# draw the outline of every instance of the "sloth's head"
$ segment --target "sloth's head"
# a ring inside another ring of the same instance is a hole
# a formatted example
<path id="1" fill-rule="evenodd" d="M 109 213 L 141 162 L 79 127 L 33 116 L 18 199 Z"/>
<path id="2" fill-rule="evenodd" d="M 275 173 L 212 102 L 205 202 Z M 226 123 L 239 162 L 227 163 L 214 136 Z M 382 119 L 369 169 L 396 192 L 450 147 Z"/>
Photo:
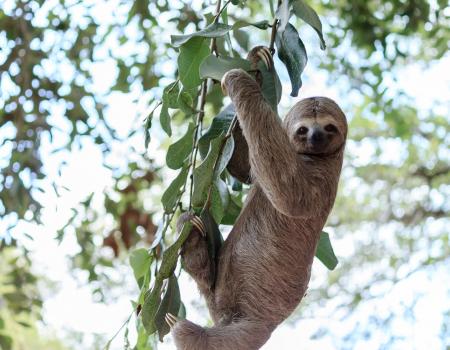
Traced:
<path id="1" fill-rule="evenodd" d="M 328 155 L 333 154 L 342 149 L 345 143 L 347 132 L 347 123 L 345 115 L 337 104 L 331 99 L 324 97 L 313 97 L 299 101 L 289 112 L 284 121 L 284 125 L 288 133 L 291 142 L 294 146 L 295 150 L 300 154 L 315 155 Z"/>

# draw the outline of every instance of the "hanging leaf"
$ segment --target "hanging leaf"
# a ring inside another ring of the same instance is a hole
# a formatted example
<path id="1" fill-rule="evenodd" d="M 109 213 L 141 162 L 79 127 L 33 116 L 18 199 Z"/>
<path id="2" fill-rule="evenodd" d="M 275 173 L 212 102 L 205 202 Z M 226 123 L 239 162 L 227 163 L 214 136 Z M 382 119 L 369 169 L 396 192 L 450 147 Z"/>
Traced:
<path id="1" fill-rule="evenodd" d="M 139 280 L 150 271 L 149 270 L 151 264 L 152 258 L 147 249 L 141 248 L 135 250 L 131 252 L 129 260 L 136 280 L 139 285 Z"/>
<path id="2" fill-rule="evenodd" d="M 301 86 L 302 86 L 301 75 L 307 63 L 307 55 L 305 47 L 298 34 L 297 30 L 289 23 L 288 23 L 284 32 L 280 33 L 277 33 L 276 39 L 276 43 L 280 60 L 284 63 L 288 71 L 292 87 L 291 96 L 296 97 Z"/>
<path id="3" fill-rule="evenodd" d="M 185 306 L 183 302 L 180 302 L 180 307 L 178 312 L 177 315 L 179 319 L 186 319 L 186 310 Z"/>
<path id="4" fill-rule="evenodd" d="M 172 275 L 178 261 L 179 251 L 181 247 L 188 237 L 192 229 L 192 225 L 188 222 L 184 224 L 184 225 L 176 241 L 164 251 L 162 261 L 152 289 L 145 294 L 144 301 L 142 308 L 142 322 L 148 334 L 151 335 L 157 330 L 155 322 L 155 318 L 161 299 L 161 291 L 164 279 L 168 278 Z"/>
<path id="5" fill-rule="evenodd" d="M 222 133 L 226 133 L 234 117 L 235 113 L 235 109 L 233 104 L 228 104 L 213 120 L 211 125 L 208 129 L 202 136 L 199 141 L 199 149 L 201 157 L 205 158 L 208 152 L 211 140 L 217 137 Z"/>
<path id="6" fill-rule="evenodd" d="M 279 21 L 277 29 L 277 32 L 282 33 L 285 29 L 291 15 L 291 9 L 290 11 L 291 6 L 289 0 L 283 0 L 278 8 L 276 12 L 276 17 Z"/>
<path id="7" fill-rule="evenodd" d="M 334 270 L 338 263 L 337 257 L 336 257 L 334 252 L 330 241 L 329 234 L 323 231 L 322 230 L 319 240 L 315 256 L 330 270 Z"/>
<path id="8" fill-rule="evenodd" d="M 193 177 L 194 185 L 194 189 L 192 199 L 192 203 L 194 207 L 202 207 L 206 199 L 209 188 L 212 184 L 214 172 L 214 165 L 218 156 L 222 142 L 223 134 L 220 135 L 220 136 L 212 140 L 210 149 L 206 157 L 203 161 L 194 171 L 194 179 Z"/>
<path id="9" fill-rule="evenodd" d="M 216 169 L 215 168 L 214 178 L 219 178 L 219 177 L 225 169 L 229 162 L 232 156 L 234 149 L 234 141 L 233 137 L 229 137 L 226 141 L 224 146 L 223 147 L 221 154 L 217 162 Z"/>
<path id="10" fill-rule="evenodd" d="M 188 91 L 183 90 L 178 96 L 177 103 L 179 107 L 186 115 L 186 116 L 197 113 L 193 106 L 193 99 L 191 95 Z"/>
<path id="11" fill-rule="evenodd" d="M 160 123 L 162 128 L 166 133 L 169 136 L 173 135 L 172 134 L 170 116 L 168 110 L 168 106 L 164 103 L 162 104 L 160 115 Z"/>
<path id="12" fill-rule="evenodd" d="M 277 108 L 278 104 L 281 99 L 282 87 L 281 82 L 275 69 L 268 70 L 265 64 L 261 60 L 258 64 L 258 68 L 261 73 L 262 77 L 262 83 L 261 90 L 265 99 L 275 112 L 277 113 Z"/>
<path id="13" fill-rule="evenodd" d="M 189 169 L 187 164 L 183 166 L 180 172 L 177 176 L 166 189 L 162 196 L 161 201 L 163 205 L 165 213 L 170 213 L 174 210 L 179 196 L 180 190 L 186 181 L 188 175 Z"/>
<path id="14" fill-rule="evenodd" d="M 228 188 L 225 182 L 219 178 L 215 181 L 214 181 L 212 190 L 211 195 L 211 203 L 210 212 L 214 219 L 217 223 L 221 223 L 223 217 L 225 213 L 226 208 L 228 207 L 229 200 L 230 194 L 229 196 Z"/>
<path id="15" fill-rule="evenodd" d="M 320 46 L 323 51 L 326 47 L 326 46 L 322 31 L 322 24 L 319 17 L 313 8 L 312 8 L 306 3 L 302 0 L 291 0 L 293 8 L 293 11 L 295 15 L 303 20 L 311 26 L 317 33 L 319 37 L 320 41 Z"/>
<path id="16" fill-rule="evenodd" d="M 217 267 L 217 261 L 219 250 L 223 242 L 223 239 L 217 224 L 213 217 L 207 209 L 204 209 L 200 215 L 206 229 L 208 253 L 210 264 L 210 287 L 214 288 L 215 279 L 216 275 Z"/>
<path id="17" fill-rule="evenodd" d="M 178 57 L 178 64 L 179 78 L 183 85 L 187 89 L 192 88 L 200 85 L 201 81 L 199 74 L 199 68 L 200 64 L 203 60 L 209 53 L 209 47 L 204 38 L 194 38 L 188 42 L 180 48 L 180 53 Z"/>
<path id="18" fill-rule="evenodd" d="M 191 152 L 193 143 L 194 123 L 190 122 L 187 130 L 184 136 L 174 143 L 170 145 L 166 155 L 166 164 L 172 169 L 178 169 L 182 167 L 185 160 Z"/>
<path id="19" fill-rule="evenodd" d="M 226 225 L 234 225 L 241 211 L 241 205 L 236 202 L 239 201 L 231 196 L 230 196 L 228 201 L 228 205 L 226 209 L 223 217 L 221 221 L 221 224 Z"/>
<path id="20" fill-rule="evenodd" d="M 145 120 L 144 130 L 145 134 L 145 148 L 147 148 L 150 141 L 150 131 L 152 123 L 153 116 L 154 110 L 152 110 L 152 111 L 147 117 Z"/>
<path id="21" fill-rule="evenodd" d="M 212 140 L 210 149 L 205 159 L 194 171 L 194 190 L 192 200 L 194 207 L 201 207 L 205 203 L 209 189 L 212 184 L 214 179 L 218 178 L 225 168 L 232 154 L 234 146 L 234 142 L 231 137 L 227 140 L 219 160 L 218 158 L 224 137 L 223 133 L 220 136 Z M 217 166 L 214 172 L 214 166 L 217 160 Z"/>
<path id="22" fill-rule="evenodd" d="M 250 71 L 251 66 L 249 61 L 241 58 L 223 57 L 217 57 L 214 55 L 208 55 L 203 61 L 200 66 L 200 76 L 202 79 L 209 78 L 214 79 L 220 81 L 225 73 L 232 69 L 240 68 L 246 71 Z"/>
<path id="23" fill-rule="evenodd" d="M 179 87 L 178 81 L 177 81 L 170 84 L 165 87 L 163 93 L 163 97 L 162 99 L 164 104 L 169 108 L 170 108 L 174 109 L 179 107 L 178 103 Z"/>
<path id="24" fill-rule="evenodd" d="M 181 303 L 180 296 L 180 292 L 178 284 L 177 279 L 173 273 L 169 278 L 167 288 L 165 292 L 162 300 L 157 311 L 155 318 L 155 324 L 157 328 L 160 341 L 162 342 L 165 335 L 166 335 L 170 332 L 170 328 L 165 319 L 166 314 L 170 313 L 174 315 L 177 315 L 179 311 Z"/>
<path id="25" fill-rule="evenodd" d="M 157 311 L 160 304 L 161 298 L 162 279 L 155 279 L 155 284 L 151 290 L 147 291 L 144 297 L 144 301 L 141 312 L 142 318 L 142 322 L 148 334 L 150 335 L 156 332 L 155 316 Z"/>
<path id="26" fill-rule="evenodd" d="M 223 36 L 229 32 L 232 28 L 231 26 L 221 23 L 212 23 L 204 29 L 194 33 L 185 35 L 171 35 L 171 42 L 174 47 L 179 47 L 186 43 L 191 39 L 196 38 L 212 38 L 219 37 Z"/>

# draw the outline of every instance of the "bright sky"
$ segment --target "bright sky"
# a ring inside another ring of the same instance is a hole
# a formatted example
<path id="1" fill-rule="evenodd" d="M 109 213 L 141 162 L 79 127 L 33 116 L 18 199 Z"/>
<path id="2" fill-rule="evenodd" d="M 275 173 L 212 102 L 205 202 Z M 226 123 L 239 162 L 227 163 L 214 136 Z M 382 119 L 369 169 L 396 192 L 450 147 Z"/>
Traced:
<path id="1" fill-rule="evenodd" d="M 16 228 L 17 233 L 23 230 L 32 232 L 35 240 L 27 243 L 34 252 L 34 269 L 58 286 L 57 292 L 44 295 L 44 318 L 46 325 L 41 327 L 43 332 L 54 333 L 63 340 L 68 329 L 85 334 L 85 349 L 92 349 L 93 334 L 113 335 L 131 312 L 130 300 L 136 299 L 138 291 L 129 268 L 124 271 L 129 277 L 125 286 L 114 302 L 107 305 L 93 301 L 90 287 L 81 285 L 74 278 L 68 265 L 68 256 L 76 252 L 78 247 L 73 236 L 69 233 L 60 247 L 53 241 L 57 231 L 71 215 L 71 209 L 92 192 L 99 194 L 112 184 L 112 172 L 102 166 L 102 154 L 93 143 L 83 142 L 83 148 L 69 154 L 51 155 L 51 151 L 56 145 L 44 139 L 42 154 L 49 180 L 54 180 L 68 188 L 58 198 L 47 182 L 42 184 L 46 192 L 38 195 L 44 205 L 42 226 L 23 224 Z M 434 276 L 439 276 L 439 287 L 424 274 L 418 274 L 399 284 L 387 297 L 383 307 L 378 304 L 360 308 L 358 318 L 364 313 L 383 313 L 409 298 L 419 288 L 424 295 L 413 310 L 417 322 L 413 329 L 400 321 L 396 324 L 397 330 L 408 338 L 408 349 L 438 349 L 437 336 L 441 322 L 440 305 L 449 298 L 445 286 L 450 285 L 450 275 L 443 269 L 435 272 Z M 417 101 L 417 105 L 427 109 L 435 101 L 447 101 L 450 84 L 448 73 L 450 57 L 446 58 L 424 70 L 418 66 L 407 66 L 399 76 L 398 81 L 391 83 L 402 88 Z M 350 330 L 337 318 L 330 318 L 325 310 L 321 310 L 315 319 L 304 319 L 292 325 L 284 324 L 277 329 L 263 349 L 267 350 L 294 349 L 335 349 L 335 345 L 329 336 L 317 341 L 310 338 L 318 325 L 327 326 L 339 335 Z M 107 99 L 110 105 L 107 117 L 112 127 L 126 135 L 128 130 L 141 123 L 141 119 L 123 117 L 142 113 L 142 105 L 133 103 L 135 96 L 125 96 L 115 93 Z M 339 100 L 338 87 L 327 87 L 325 74 L 316 72 L 316 67 L 309 65 L 306 71 L 301 96 L 325 95 Z M 186 302 L 188 319 L 205 325 L 207 319 L 195 286 L 186 275 L 182 275 L 180 284 L 183 298 Z M 110 77 L 112 67 L 107 63 L 95 66 L 99 90 L 107 88 L 108 84 L 105 77 Z M 127 156 L 127 145 L 116 145 L 113 157 L 118 164 L 124 164 Z M 386 335 L 379 331 L 373 340 L 356 349 L 378 349 Z M 352 246 L 344 242 L 335 242 L 335 249 L 340 259 L 346 259 Z M 150 146 L 150 152 L 160 163 L 162 158 L 158 140 L 154 138 Z M 312 281 L 328 272 L 316 260 L 313 268 Z M 289 88 L 285 86 L 282 105 L 287 107 L 295 103 L 288 95 Z M 358 154 L 362 159 L 369 158 L 370 146 L 359 148 Z M 55 113 L 51 122 L 65 129 L 63 118 Z M 143 151 L 143 140 L 138 137 L 130 140 L 138 150 Z M 123 349 L 123 341 L 120 335 L 113 344 L 112 349 Z M 169 336 L 160 349 L 174 349 Z M 63 157 L 67 164 L 59 177 L 58 167 Z M 287 81 L 286 74 L 281 72 L 282 79 Z M 0 230 L 7 223 L 0 221 Z M 94 205 L 101 206 L 99 197 Z M 56 141 L 63 140 L 61 135 Z M 81 274 L 81 280 L 87 278 Z M 132 325 L 130 331 L 133 337 Z"/>

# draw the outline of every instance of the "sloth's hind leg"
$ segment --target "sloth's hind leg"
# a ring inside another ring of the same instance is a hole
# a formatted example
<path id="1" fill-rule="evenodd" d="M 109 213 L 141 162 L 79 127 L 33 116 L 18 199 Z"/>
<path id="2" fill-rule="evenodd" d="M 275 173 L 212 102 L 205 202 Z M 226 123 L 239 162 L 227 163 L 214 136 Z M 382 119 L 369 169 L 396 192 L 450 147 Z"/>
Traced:
<path id="1" fill-rule="evenodd" d="M 196 216 L 190 212 L 186 212 L 179 217 L 177 224 L 178 230 L 180 233 L 182 227 L 185 222 L 190 221 L 193 225 L 192 230 L 186 241 L 184 243 L 181 250 L 181 258 L 184 268 L 196 282 L 201 292 L 209 302 L 211 292 L 210 287 L 210 264 L 207 247 L 207 242 L 205 238 L 205 230 L 202 221 Z"/>
<path id="2" fill-rule="evenodd" d="M 171 327 L 177 349 L 182 350 L 257 350 L 268 340 L 274 327 L 268 325 L 263 322 L 243 319 L 236 320 L 226 325 L 217 325 L 211 328 L 204 328 L 187 320 L 178 320 L 174 317 Z"/>

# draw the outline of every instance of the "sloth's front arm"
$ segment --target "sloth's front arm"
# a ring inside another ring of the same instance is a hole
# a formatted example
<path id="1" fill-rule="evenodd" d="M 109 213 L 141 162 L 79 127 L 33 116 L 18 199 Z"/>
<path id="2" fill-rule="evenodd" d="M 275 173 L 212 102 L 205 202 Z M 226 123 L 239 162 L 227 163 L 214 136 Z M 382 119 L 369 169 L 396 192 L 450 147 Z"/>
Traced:
<path id="1" fill-rule="evenodd" d="M 260 186 L 268 198 L 277 210 L 286 215 L 294 217 L 301 216 L 308 216 L 313 214 L 309 209 L 316 191 L 312 188 L 303 171 L 301 161 L 290 143 L 289 138 L 281 123 L 281 121 L 266 102 L 258 85 L 252 77 L 242 70 L 235 69 L 228 72 L 222 79 L 222 88 L 230 97 L 235 106 L 239 121 L 248 144 L 252 176 Z"/>

